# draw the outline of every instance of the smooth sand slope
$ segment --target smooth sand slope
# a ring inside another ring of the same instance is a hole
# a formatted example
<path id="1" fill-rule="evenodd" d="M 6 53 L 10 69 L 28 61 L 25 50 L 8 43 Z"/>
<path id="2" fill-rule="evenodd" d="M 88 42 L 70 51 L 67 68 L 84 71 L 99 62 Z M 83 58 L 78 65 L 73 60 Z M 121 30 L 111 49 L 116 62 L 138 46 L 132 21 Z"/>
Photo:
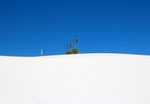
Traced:
<path id="1" fill-rule="evenodd" d="M 123 54 L 81 54 L 79 55 L 68 55 L 36 57 L 7 57 L 1 56 L 0 59 L 0 104 L 150 104 L 150 56 L 131 55 Z"/>

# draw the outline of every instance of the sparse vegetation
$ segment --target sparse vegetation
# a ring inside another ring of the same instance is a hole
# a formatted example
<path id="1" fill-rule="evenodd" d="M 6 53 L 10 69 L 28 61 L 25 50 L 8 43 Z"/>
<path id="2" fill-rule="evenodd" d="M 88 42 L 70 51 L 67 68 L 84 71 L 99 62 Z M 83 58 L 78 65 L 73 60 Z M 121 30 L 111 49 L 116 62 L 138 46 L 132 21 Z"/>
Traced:
<path id="1" fill-rule="evenodd" d="M 75 47 L 76 48 L 72 50 L 72 54 L 78 54 L 79 52 L 79 50 L 77 48 L 78 38 L 76 41 L 76 44 L 74 39 L 73 42 L 75 45 L 74 44 Z"/>
<path id="2" fill-rule="evenodd" d="M 74 48 L 75 49 L 71 50 L 72 46 L 70 42 L 69 47 L 67 44 L 67 50 L 66 54 L 79 54 L 79 50 L 77 49 L 78 39 L 76 40 L 77 41 L 73 40 L 73 44 Z M 68 48 L 70 47 L 70 51 L 68 51 L 69 49 Z"/>
<path id="3" fill-rule="evenodd" d="M 71 47 L 71 42 L 68 46 L 67 44 L 67 50 L 66 54 L 72 54 Z M 70 46 L 70 51 L 69 49 Z"/>

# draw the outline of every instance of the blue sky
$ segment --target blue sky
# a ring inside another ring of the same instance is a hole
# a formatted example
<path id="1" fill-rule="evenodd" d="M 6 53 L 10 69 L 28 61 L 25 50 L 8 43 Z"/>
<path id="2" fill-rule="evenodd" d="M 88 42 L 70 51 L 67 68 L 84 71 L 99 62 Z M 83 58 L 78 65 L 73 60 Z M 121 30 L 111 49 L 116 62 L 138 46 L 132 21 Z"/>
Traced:
<path id="1" fill-rule="evenodd" d="M 67 48 L 66 47 L 69 42 L 72 42 L 73 39 L 79 38 L 79 42 L 78 47 L 81 53 L 118 53 L 135 54 L 150 55 L 150 0 L 0 0 L 0 56 L 40 56 L 40 51 L 42 47 L 45 51 L 45 55 L 51 55 L 64 54 Z"/>

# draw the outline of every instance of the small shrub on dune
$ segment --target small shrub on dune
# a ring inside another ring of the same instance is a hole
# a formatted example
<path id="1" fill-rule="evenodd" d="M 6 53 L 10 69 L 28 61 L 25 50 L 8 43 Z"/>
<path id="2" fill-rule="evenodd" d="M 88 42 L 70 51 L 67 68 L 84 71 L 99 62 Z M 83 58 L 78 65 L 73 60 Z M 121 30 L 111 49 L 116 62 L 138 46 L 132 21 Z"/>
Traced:
<path id="1" fill-rule="evenodd" d="M 72 54 L 72 51 L 67 51 L 66 54 Z"/>
<path id="2" fill-rule="evenodd" d="M 72 54 L 71 47 L 71 42 L 68 47 L 68 44 L 67 46 L 67 50 L 66 54 Z M 70 46 L 70 51 L 68 51 L 68 49 Z"/>
<path id="3" fill-rule="evenodd" d="M 79 54 L 79 50 L 77 49 L 73 49 L 72 52 L 72 54 Z"/>
<path id="4" fill-rule="evenodd" d="M 67 44 L 67 50 L 66 54 L 79 54 L 79 50 L 77 48 L 78 38 L 75 42 L 75 40 L 73 40 L 73 44 L 74 48 L 75 49 L 71 50 L 72 46 L 70 42 L 68 46 Z M 69 49 L 70 47 L 70 51 Z M 68 52 L 68 50 L 69 50 L 69 51 Z"/>
<path id="5" fill-rule="evenodd" d="M 73 40 L 73 43 L 75 47 L 76 48 L 72 50 L 72 54 L 79 54 L 79 50 L 77 48 L 78 39 L 77 39 L 75 44 L 75 40 Z"/>

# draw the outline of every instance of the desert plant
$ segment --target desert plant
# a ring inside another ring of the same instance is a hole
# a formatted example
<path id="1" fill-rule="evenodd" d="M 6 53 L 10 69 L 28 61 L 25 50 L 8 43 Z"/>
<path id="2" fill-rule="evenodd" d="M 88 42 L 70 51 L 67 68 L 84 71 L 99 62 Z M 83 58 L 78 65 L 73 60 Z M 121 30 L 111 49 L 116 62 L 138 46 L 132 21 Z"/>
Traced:
<path id="1" fill-rule="evenodd" d="M 76 44 L 74 39 L 73 42 L 75 47 L 76 48 L 72 50 L 72 54 L 78 54 L 79 52 L 79 50 L 77 48 L 78 38 L 76 41 Z"/>
<path id="2" fill-rule="evenodd" d="M 75 49 L 77 49 L 78 38 L 76 41 Z"/>
<path id="3" fill-rule="evenodd" d="M 69 47 L 70 45 L 70 52 L 71 50 L 71 46 L 72 46 L 70 42 Z"/>
<path id="4" fill-rule="evenodd" d="M 73 45 L 75 49 L 75 40 L 73 38 Z"/>
<path id="5" fill-rule="evenodd" d="M 75 42 L 75 40 L 73 40 L 73 45 L 74 49 L 72 50 L 71 51 L 72 45 L 70 42 L 69 45 L 67 45 L 67 51 L 66 54 L 78 54 L 79 52 L 78 48 L 77 50 L 78 38 Z M 70 49 L 70 51 L 68 51 L 69 47 Z"/>
<path id="6" fill-rule="evenodd" d="M 72 52 L 71 51 L 67 51 L 66 54 L 72 54 Z"/>
<path id="7" fill-rule="evenodd" d="M 67 46 L 67 50 L 66 54 L 72 54 L 71 47 L 71 42 L 68 47 L 68 44 Z M 68 51 L 69 47 L 70 45 L 70 51 Z"/>
<path id="8" fill-rule="evenodd" d="M 79 50 L 77 49 L 73 49 L 72 52 L 72 54 L 79 54 Z"/>

